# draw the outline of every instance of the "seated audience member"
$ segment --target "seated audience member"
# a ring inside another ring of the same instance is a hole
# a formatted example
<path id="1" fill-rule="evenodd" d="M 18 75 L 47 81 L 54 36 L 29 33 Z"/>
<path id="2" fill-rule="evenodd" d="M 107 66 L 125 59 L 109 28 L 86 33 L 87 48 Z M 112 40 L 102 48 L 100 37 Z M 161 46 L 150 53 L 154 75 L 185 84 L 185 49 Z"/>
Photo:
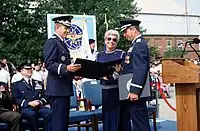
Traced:
<path id="1" fill-rule="evenodd" d="M 1 62 L 0 63 L 0 81 L 6 83 L 6 88 L 9 89 L 10 89 L 10 75 L 8 71 L 6 70 L 5 69 L 5 64 Z"/>
<path id="2" fill-rule="evenodd" d="M 22 78 L 22 77 L 19 67 L 17 67 L 16 73 L 12 76 L 11 83 L 13 83 L 21 80 Z"/>
<path id="3" fill-rule="evenodd" d="M 51 131 L 51 113 L 52 113 L 51 109 L 50 109 L 44 106 L 49 103 L 48 102 L 43 92 L 44 90 L 42 85 L 41 82 L 35 80 L 31 78 L 32 74 L 32 70 L 31 66 L 27 64 L 22 64 L 21 67 L 22 80 L 21 80 L 17 82 L 13 83 L 12 89 L 12 93 L 14 98 L 16 101 L 16 102 L 20 108 L 20 111 L 22 118 L 26 119 L 31 131 L 38 131 L 37 121 L 39 117 L 44 119 L 44 131 Z"/>
<path id="4" fill-rule="evenodd" d="M 6 83 L 2 82 L 0 82 L 0 122 L 3 122 L 8 124 L 8 131 L 19 131 L 19 127 L 20 119 L 21 115 L 17 112 L 14 112 L 13 109 L 13 100 L 8 91 L 5 90 Z"/>
<path id="5" fill-rule="evenodd" d="M 32 74 L 32 78 L 35 80 L 43 82 L 43 72 L 41 70 L 41 65 L 40 67 L 39 63 L 35 63 L 34 65 L 34 69 Z"/>

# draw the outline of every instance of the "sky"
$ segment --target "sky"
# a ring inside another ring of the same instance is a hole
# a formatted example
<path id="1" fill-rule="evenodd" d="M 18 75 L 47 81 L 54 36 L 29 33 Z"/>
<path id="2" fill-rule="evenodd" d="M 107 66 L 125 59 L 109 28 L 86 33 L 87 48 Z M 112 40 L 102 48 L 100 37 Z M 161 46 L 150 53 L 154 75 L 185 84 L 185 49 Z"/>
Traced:
<path id="1" fill-rule="evenodd" d="M 200 15 L 200 0 L 186 0 L 188 4 L 187 8 L 188 6 L 188 13 L 191 14 L 196 14 Z M 185 0 L 175 0 L 176 2 L 184 6 L 185 4 Z"/>

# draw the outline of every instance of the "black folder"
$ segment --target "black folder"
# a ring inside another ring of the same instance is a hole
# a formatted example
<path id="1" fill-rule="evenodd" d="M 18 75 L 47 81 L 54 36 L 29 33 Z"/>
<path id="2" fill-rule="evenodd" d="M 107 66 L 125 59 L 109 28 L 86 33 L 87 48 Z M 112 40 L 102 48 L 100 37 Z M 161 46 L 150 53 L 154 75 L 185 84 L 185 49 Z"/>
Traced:
<path id="1" fill-rule="evenodd" d="M 123 59 L 120 59 L 108 62 L 102 63 L 94 61 L 78 58 L 77 58 L 74 64 L 81 64 L 81 69 L 80 69 L 73 73 L 76 76 L 80 76 L 85 78 L 96 79 L 100 79 L 102 77 L 112 75 L 115 69 L 112 67 L 115 66 L 117 64 L 121 64 L 122 60 Z"/>
<path id="2" fill-rule="evenodd" d="M 130 89 L 130 85 L 133 75 L 133 73 L 129 73 L 129 74 L 120 75 L 118 78 L 119 88 L 119 99 L 122 100 L 126 100 Z M 149 71 L 146 78 L 145 84 L 141 93 L 139 97 L 141 98 L 145 98 L 147 100 L 152 100 L 152 89 L 150 85 L 150 78 Z"/>

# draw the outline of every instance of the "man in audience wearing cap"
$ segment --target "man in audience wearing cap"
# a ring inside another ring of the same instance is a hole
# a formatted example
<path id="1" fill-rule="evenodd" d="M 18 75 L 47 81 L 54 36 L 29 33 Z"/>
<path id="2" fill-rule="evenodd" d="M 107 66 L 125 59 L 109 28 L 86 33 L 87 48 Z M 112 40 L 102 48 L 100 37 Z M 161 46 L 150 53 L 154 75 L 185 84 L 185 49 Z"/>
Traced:
<path id="1" fill-rule="evenodd" d="M 149 51 L 147 43 L 141 35 L 139 25 L 141 22 L 137 20 L 122 20 L 121 22 L 120 20 L 121 28 L 122 33 L 123 31 L 123 35 L 127 40 L 131 41 L 131 46 L 128 51 L 125 57 L 124 64 L 123 72 L 124 74 L 133 73 L 132 81 L 131 81 L 129 93 L 127 97 L 128 100 L 126 100 L 122 101 L 121 109 L 120 114 L 121 115 L 120 122 L 120 131 L 150 131 L 150 129 L 148 115 L 146 104 L 146 102 L 147 98 L 140 98 L 140 95 L 144 87 L 149 70 Z M 130 119 L 131 117 L 132 121 L 133 129 L 129 128 L 131 127 Z"/>
<path id="2" fill-rule="evenodd" d="M 49 97 L 50 97 L 51 103 L 52 113 L 53 111 L 52 118 L 52 131 L 67 131 L 68 129 L 69 118 L 70 102 L 70 96 L 73 96 L 73 86 L 72 81 L 74 77 L 73 78 L 72 72 L 74 72 L 81 68 L 81 65 L 79 65 L 71 64 L 71 59 L 69 51 L 67 47 L 66 43 L 64 43 L 64 40 L 69 32 L 70 31 L 71 21 L 73 18 L 73 16 L 62 16 L 51 19 L 55 22 L 55 32 L 53 36 L 45 42 L 44 49 L 43 48 L 45 66 L 48 71 L 47 82 L 47 87 L 46 92 Z"/>
<path id="3" fill-rule="evenodd" d="M 89 39 L 89 45 L 91 50 L 91 54 L 88 56 L 87 57 L 88 61 L 89 60 L 95 61 L 97 56 L 97 52 L 98 53 L 95 49 L 95 40 L 93 39 Z"/>
<path id="4" fill-rule="evenodd" d="M 13 106 L 14 102 L 8 91 L 6 91 L 6 83 L 2 82 L 0 82 L 0 122 L 4 122 L 8 124 L 8 131 L 20 131 L 19 124 L 20 126 L 20 119 L 21 115 L 17 112 L 14 112 L 13 110 Z"/>
<path id="5" fill-rule="evenodd" d="M 44 106 L 48 104 L 48 101 L 43 92 L 43 86 L 37 81 L 31 78 L 32 74 L 32 69 L 31 65 L 27 64 L 22 64 L 20 69 L 22 76 L 22 80 L 21 80 L 17 82 L 13 83 L 12 90 L 12 95 L 20 109 L 20 111 L 22 118 L 26 119 L 29 127 L 30 129 L 30 131 L 38 131 L 38 118 L 43 118 L 44 120 L 44 131 L 51 131 L 51 117 L 52 111 L 48 108 Z"/>

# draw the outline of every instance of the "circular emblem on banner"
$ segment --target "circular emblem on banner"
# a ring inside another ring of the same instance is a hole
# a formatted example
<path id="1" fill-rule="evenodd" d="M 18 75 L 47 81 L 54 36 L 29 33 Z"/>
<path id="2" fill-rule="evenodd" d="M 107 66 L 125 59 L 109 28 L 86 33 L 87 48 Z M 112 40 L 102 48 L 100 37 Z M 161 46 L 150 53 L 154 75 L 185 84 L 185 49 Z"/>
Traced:
<path id="1" fill-rule="evenodd" d="M 131 79 L 129 80 L 128 81 L 126 85 L 126 87 L 129 93 L 131 84 L 132 79 Z"/>
<path id="2" fill-rule="evenodd" d="M 82 36 L 83 32 L 81 28 L 77 25 L 73 24 L 71 24 L 69 36 L 68 34 L 67 37 L 64 41 L 67 45 L 68 48 L 72 50 L 75 50 L 80 48 L 82 44 Z"/>

